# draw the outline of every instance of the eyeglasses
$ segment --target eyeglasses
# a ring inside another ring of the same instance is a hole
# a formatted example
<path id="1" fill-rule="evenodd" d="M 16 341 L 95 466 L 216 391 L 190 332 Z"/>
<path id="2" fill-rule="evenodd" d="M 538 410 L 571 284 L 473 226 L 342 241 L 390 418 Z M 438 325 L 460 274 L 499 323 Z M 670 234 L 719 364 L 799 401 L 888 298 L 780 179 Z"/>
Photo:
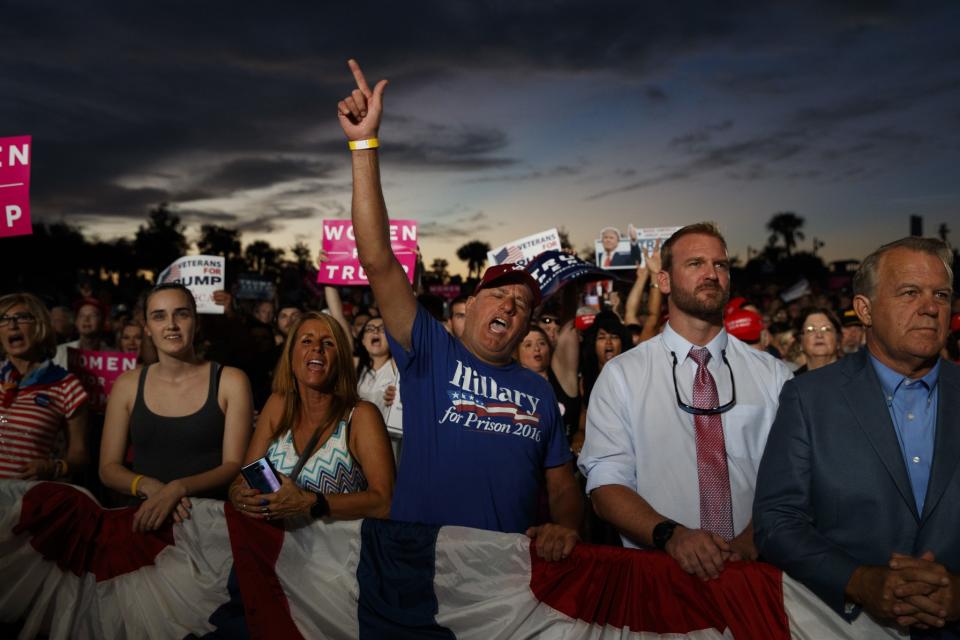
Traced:
<path id="1" fill-rule="evenodd" d="M 734 407 L 736 403 L 736 391 L 734 378 L 732 368 L 726 356 L 725 350 L 721 350 L 721 358 L 728 369 L 730 374 L 732 397 L 728 403 L 710 408 L 694 407 L 683 402 L 679 393 L 677 382 L 676 369 L 679 362 L 675 353 L 671 351 L 671 355 L 673 360 L 672 373 L 676 399 L 678 406 L 685 412 L 695 415 L 715 415 L 724 413 Z"/>
<path id="2" fill-rule="evenodd" d="M 12 315 L 6 315 L 0 316 L 0 326 L 9 327 L 13 327 L 19 324 L 32 324 L 36 322 L 36 317 L 30 313 L 19 313 Z"/>
<path id="3" fill-rule="evenodd" d="M 383 333 L 385 329 L 384 325 L 367 325 L 364 329 L 364 334 L 372 334 Z"/>
<path id="4" fill-rule="evenodd" d="M 830 325 L 825 325 L 818 327 L 811 325 L 807 325 L 809 326 L 804 327 L 804 333 L 808 335 L 813 335 L 814 333 L 818 333 L 821 335 L 835 332 L 835 328 Z"/>

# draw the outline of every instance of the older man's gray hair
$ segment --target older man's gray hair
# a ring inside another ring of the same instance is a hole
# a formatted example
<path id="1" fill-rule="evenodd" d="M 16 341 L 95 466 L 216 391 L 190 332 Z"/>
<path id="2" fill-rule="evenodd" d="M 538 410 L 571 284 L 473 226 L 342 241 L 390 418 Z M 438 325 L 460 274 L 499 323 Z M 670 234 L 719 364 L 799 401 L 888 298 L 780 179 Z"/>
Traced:
<path id="1" fill-rule="evenodd" d="M 953 259 L 952 253 L 946 243 L 936 238 L 930 238 L 909 236 L 884 245 L 877 249 L 863 260 L 853 278 L 853 295 L 862 295 L 872 300 L 876 288 L 878 267 L 881 257 L 892 250 L 901 248 L 934 256 L 941 260 L 947 272 L 949 281 L 953 283 L 953 272 L 951 264 Z"/>

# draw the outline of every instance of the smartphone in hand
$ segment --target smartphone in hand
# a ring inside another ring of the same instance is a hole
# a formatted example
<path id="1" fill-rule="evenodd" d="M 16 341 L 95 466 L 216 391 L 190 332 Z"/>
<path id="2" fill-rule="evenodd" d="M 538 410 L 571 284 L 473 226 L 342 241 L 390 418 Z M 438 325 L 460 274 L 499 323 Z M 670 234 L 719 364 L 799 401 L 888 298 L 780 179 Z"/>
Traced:
<path id="1" fill-rule="evenodd" d="M 264 494 L 276 492 L 280 487 L 281 483 L 266 457 L 263 457 L 245 466 L 241 469 L 241 473 L 250 487 L 259 491 Z"/>

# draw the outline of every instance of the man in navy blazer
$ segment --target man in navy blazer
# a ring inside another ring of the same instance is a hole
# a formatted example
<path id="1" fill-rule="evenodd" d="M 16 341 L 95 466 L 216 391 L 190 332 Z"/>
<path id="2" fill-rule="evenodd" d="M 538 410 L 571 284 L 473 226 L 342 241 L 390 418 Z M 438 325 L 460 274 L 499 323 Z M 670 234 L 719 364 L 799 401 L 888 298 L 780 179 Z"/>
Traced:
<path id="1" fill-rule="evenodd" d="M 862 609 L 882 624 L 909 629 L 914 637 L 960 637 L 960 472 L 960 367 L 939 358 L 948 333 L 952 291 L 951 255 L 945 244 L 935 239 L 907 238 L 883 246 L 864 260 L 854 279 L 854 306 L 866 330 L 866 349 L 785 383 L 779 407 L 759 468 L 753 518 L 756 544 L 761 557 L 778 566 L 812 590 L 840 614 L 852 620 Z"/>

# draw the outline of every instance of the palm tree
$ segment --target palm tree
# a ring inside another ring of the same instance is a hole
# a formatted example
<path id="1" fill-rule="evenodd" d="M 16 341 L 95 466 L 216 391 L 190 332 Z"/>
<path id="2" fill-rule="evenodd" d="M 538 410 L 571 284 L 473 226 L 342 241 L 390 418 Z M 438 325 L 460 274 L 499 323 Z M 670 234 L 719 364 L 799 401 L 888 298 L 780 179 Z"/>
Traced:
<path id="1" fill-rule="evenodd" d="M 301 274 L 306 272 L 313 264 L 312 256 L 310 248 L 304 242 L 299 241 L 290 249 L 298 270 Z"/>
<path id="2" fill-rule="evenodd" d="M 947 244 L 950 230 L 946 223 L 941 223 L 938 228 L 938 235 L 943 242 Z"/>
<path id="3" fill-rule="evenodd" d="M 804 240 L 805 236 L 801 229 L 805 222 L 804 218 L 792 212 L 786 211 L 775 213 L 766 226 L 767 230 L 771 232 L 768 243 L 771 247 L 776 245 L 778 240 L 782 240 L 787 257 L 791 256 L 792 251 L 796 246 L 798 240 Z"/>
<path id="4" fill-rule="evenodd" d="M 265 274 L 269 271 L 276 272 L 281 258 L 284 253 L 282 249 L 275 249 L 268 242 L 261 240 L 257 240 L 246 247 L 244 255 L 250 270 L 261 274 Z"/>
<path id="5" fill-rule="evenodd" d="M 241 238 L 241 231 L 213 224 L 202 224 L 201 229 L 201 234 L 197 242 L 198 251 L 205 255 L 219 255 L 228 260 L 233 260 L 242 257 Z"/>
<path id="6" fill-rule="evenodd" d="M 442 258 L 435 258 L 431 265 L 431 270 L 434 277 L 439 283 L 444 284 L 449 277 L 448 268 L 449 264 L 447 260 Z"/>
<path id="7" fill-rule="evenodd" d="M 473 240 L 460 247 L 457 251 L 457 257 L 467 263 L 468 267 L 468 278 L 475 277 L 479 278 L 484 268 L 487 258 L 487 254 L 490 250 L 490 244 L 476 240 Z"/>

